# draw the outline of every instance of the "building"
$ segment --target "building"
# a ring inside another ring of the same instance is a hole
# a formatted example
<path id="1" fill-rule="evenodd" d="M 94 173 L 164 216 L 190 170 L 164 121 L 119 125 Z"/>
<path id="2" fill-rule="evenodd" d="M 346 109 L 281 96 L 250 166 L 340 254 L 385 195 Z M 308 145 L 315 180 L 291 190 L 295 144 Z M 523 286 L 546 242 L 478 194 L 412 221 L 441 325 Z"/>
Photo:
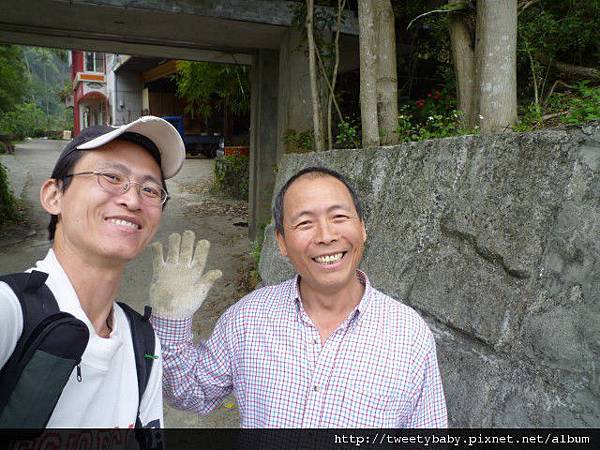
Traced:
<path id="1" fill-rule="evenodd" d="M 71 79 L 73 83 L 74 135 L 77 136 L 81 130 L 90 126 L 110 123 L 108 94 L 107 89 L 106 64 L 104 53 L 82 51 L 78 50 L 71 50 Z"/>

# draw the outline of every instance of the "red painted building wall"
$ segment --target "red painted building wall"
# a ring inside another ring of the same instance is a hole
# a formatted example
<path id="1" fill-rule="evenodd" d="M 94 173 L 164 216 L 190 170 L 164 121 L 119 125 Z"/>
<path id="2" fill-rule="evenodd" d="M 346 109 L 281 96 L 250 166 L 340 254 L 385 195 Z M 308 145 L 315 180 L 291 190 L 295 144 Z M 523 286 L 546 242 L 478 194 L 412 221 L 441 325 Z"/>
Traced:
<path id="1" fill-rule="evenodd" d="M 87 79 L 95 75 L 85 70 L 85 51 L 77 50 L 72 50 L 71 55 L 71 77 L 74 87 L 73 95 L 74 123 L 73 132 L 74 136 L 78 136 L 84 124 L 82 122 L 82 108 L 86 108 L 90 101 L 102 102 L 104 105 L 104 112 L 108 111 L 108 100 L 105 95 L 95 92 L 91 92 L 86 95 L 84 91 L 84 85 L 87 81 L 83 81 L 84 74 L 88 74 Z M 98 70 L 105 74 L 105 65 Z M 106 123 L 106 117 L 102 120 Z M 78 79 L 78 74 L 81 74 Z"/>

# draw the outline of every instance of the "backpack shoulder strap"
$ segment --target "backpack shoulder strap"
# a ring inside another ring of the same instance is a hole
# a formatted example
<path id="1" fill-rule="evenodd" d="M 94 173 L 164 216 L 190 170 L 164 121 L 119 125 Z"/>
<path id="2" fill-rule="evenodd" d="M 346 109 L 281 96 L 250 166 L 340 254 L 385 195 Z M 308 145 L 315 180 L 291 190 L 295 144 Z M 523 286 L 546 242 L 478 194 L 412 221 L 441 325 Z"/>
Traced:
<path id="1" fill-rule="evenodd" d="M 147 386 L 151 371 L 153 362 L 158 356 L 154 355 L 155 349 L 155 336 L 153 328 L 148 319 L 151 313 L 151 308 L 146 306 L 143 316 L 123 302 L 117 302 L 125 313 L 129 322 L 134 350 L 139 394 L 138 413 L 135 426 L 139 428 L 143 426 L 139 416 L 139 410 L 141 403 L 142 397 Z"/>
<path id="2" fill-rule="evenodd" d="M 48 274 L 40 271 L 33 271 L 30 273 L 17 273 L 0 276 L 0 280 L 8 284 L 18 299 L 22 310 L 23 322 L 23 330 L 14 350 L 12 355 L 17 355 L 21 353 L 29 335 L 41 321 L 50 315 L 59 312 L 59 308 L 55 298 L 51 291 L 45 284 Z"/>
<path id="3" fill-rule="evenodd" d="M 22 312 L 23 326 L 21 334 L 10 357 L 0 369 L 0 414 L 7 404 L 20 375 L 19 370 L 20 361 L 27 350 L 27 346 L 40 324 L 48 317 L 59 312 L 59 307 L 53 294 L 45 284 L 48 274 L 36 270 L 29 273 L 14 273 L 0 276 L 0 280 L 9 286 L 19 301 Z"/>

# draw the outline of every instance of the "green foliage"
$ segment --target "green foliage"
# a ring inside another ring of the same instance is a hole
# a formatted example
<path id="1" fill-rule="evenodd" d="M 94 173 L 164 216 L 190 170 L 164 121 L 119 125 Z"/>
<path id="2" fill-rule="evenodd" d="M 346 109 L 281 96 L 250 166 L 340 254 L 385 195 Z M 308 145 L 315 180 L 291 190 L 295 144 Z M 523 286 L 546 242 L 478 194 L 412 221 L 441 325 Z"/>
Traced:
<path id="1" fill-rule="evenodd" d="M 436 114 L 429 116 L 425 122 L 422 122 L 410 114 L 403 113 L 399 115 L 398 122 L 397 132 L 400 142 L 420 141 L 428 139 L 440 138 L 477 133 L 476 129 L 465 128 L 462 124 L 462 113 L 456 109 L 446 114 Z"/>
<path id="2" fill-rule="evenodd" d="M 552 93 L 542 105 L 530 104 L 520 107 L 519 123 L 513 127 L 514 131 L 522 132 L 534 130 L 561 123 L 572 125 L 577 125 L 596 120 L 600 120 L 600 86 L 590 86 L 590 80 L 583 80 L 570 87 L 567 91 Z"/>
<path id="3" fill-rule="evenodd" d="M 23 103 L 18 105 L 11 111 L 3 115 L 0 119 L 0 132 L 13 135 L 20 140 L 28 136 L 33 137 L 42 135 L 46 127 L 46 118 L 45 114 L 38 106 L 33 103 Z"/>
<path id="4" fill-rule="evenodd" d="M 314 150 L 314 138 L 312 130 L 299 131 L 291 129 L 289 129 L 284 132 L 283 136 L 283 140 L 284 144 L 292 146 L 294 151 L 305 152 Z"/>
<path id="5" fill-rule="evenodd" d="M 72 123 L 65 123 L 65 100 L 66 96 L 71 94 L 72 86 L 69 75 L 69 70 L 66 50 L 34 47 L 23 47 L 23 58 L 27 67 L 26 77 L 28 85 L 24 100 L 25 103 L 32 103 L 38 106 L 44 113 L 43 130 L 60 130 L 65 129 L 65 125 L 72 127 Z"/>
<path id="6" fill-rule="evenodd" d="M 533 103 L 532 104 L 526 105 L 520 108 L 519 120 L 517 124 L 513 126 L 513 130 L 517 132 L 521 132 L 530 131 L 539 128 L 543 125 L 542 116 L 542 111 L 540 105 Z"/>
<path id="7" fill-rule="evenodd" d="M 335 46 L 330 34 L 335 31 L 334 28 L 336 24 L 336 16 L 333 11 L 337 11 L 337 7 L 330 9 L 326 9 L 315 7 L 313 15 L 313 33 L 315 42 L 315 46 L 326 66 L 330 66 L 329 62 L 333 59 L 335 52 Z M 307 12 L 306 2 L 302 1 L 291 5 L 292 19 L 292 26 L 295 26 L 302 36 L 300 47 L 295 50 L 304 50 L 307 44 L 306 16 Z M 343 24 L 346 18 L 342 15 L 341 22 Z M 332 67 L 326 67 L 331 71 Z M 327 76 L 331 76 L 330 72 Z"/>
<path id="8" fill-rule="evenodd" d="M 66 82 L 70 85 L 66 50 L 29 47 L 5 46 L 0 44 L 0 132 L 13 134 L 20 139 L 26 136 L 38 136 L 51 129 L 62 130 L 66 125 L 72 129 L 73 123 L 72 111 L 68 112 L 64 104 L 64 98 L 60 95 L 65 90 Z"/>
<path id="9" fill-rule="evenodd" d="M 249 170 L 249 156 L 238 155 L 236 156 L 226 156 L 222 159 L 216 159 L 214 167 L 214 185 L 215 189 L 233 198 L 244 200 L 248 200 Z"/>
<path id="10" fill-rule="evenodd" d="M 360 148 L 359 129 L 359 125 L 355 122 L 348 119 L 338 125 L 338 133 L 336 137 L 336 143 L 341 146 L 347 148 Z"/>
<path id="11" fill-rule="evenodd" d="M 6 168 L 0 163 L 0 225 L 17 221 L 20 217 L 20 211 L 17 200 L 15 198 L 10 188 L 10 185 Z"/>
<path id="12" fill-rule="evenodd" d="M 519 14 L 517 48 L 519 97 L 522 103 L 519 123 L 514 129 L 518 131 L 526 131 L 554 125 L 560 122 L 571 124 L 578 124 L 598 117 L 598 105 L 597 89 L 576 80 L 580 75 L 555 67 L 553 62 L 558 62 L 566 66 L 570 65 L 597 69 L 600 58 L 600 42 L 597 37 L 600 26 L 600 0 L 576 0 L 562 1 L 540 0 L 531 4 Z M 535 98 L 536 87 L 538 101 L 536 105 Z"/>
<path id="13" fill-rule="evenodd" d="M 259 267 L 262 248 L 263 236 L 259 233 L 258 232 L 258 236 L 252 243 L 252 245 L 250 254 L 252 257 L 255 263 L 256 267 Z"/>
<path id="14" fill-rule="evenodd" d="M 579 124 L 594 120 L 600 120 L 600 86 L 590 87 L 588 79 L 576 84 L 576 88 L 579 92 L 579 96 L 571 98 L 569 102 L 569 113 L 560 119 L 565 123 L 570 124 Z"/>
<path id="15" fill-rule="evenodd" d="M 539 0 L 526 9 L 520 14 L 518 28 L 519 35 L 518 48 L 521 58 L 524 58 L 525 43 L 527 43 L 536 57 L 542 56 L 546 59 L 558 60 L 567 63 L 593 67 L 597 67 L 600 56 L 600 44 L 598 38 L 598 29 L 600 25 L 600 0 L 571 0 L 567 1 Z"/>
<path id="16" fill-rule="evenodd" d="M 597 69 L 600 58 L 600 42 L 597 31 L 600 27 L 600 0 L 538 0 L 519 2 L 517 58 L 519 116 L 520 121 L 515 130 L 522 131 L 555 125 L 559 123 L 579 123 L 596 117 L 594 94 L 581 89 L 577 83 L 582 76 L 564 69 L 558 69 L 555 63 Z M 398 64 L 399 93 L 407 96 L 410 101 L 425 86 L 443 86 L 447 92 L 454 92 L 454 77 L 448 27 L 449 14 L 424 14 L 432 10 L 443 10 L 447 8 L 440 2 L 432 2 L 425 0 L 416 0 L 411 2 L 393 2 L 397 28 L 402 29 L 414 18 L 422 16 L 406 33 L 398 35 L 398 45 L 404 45 L 411 50 L 406 54 L 399 55 Z M 463 14 L 475 38 L 475 16 L 476 2 L 469 1 Z M 415 119 L 419 118 L 419 124 L 423 127 L 423 116 L 411 114 L 410 124 L 401 123 L 401 128 L 413 130 Z M 427 117 L 445 116 L 447 112 L 423 111 Z M 600 80 L 596 79 L 587 84 L 591 90 Z M 567 84 L 575 87 L 565 90 Z"/>
<path id="17" fill-rule="evenodd" d="M 20 103 L 26 91 L 27 86 L 26 69 L 21 48 L 13 45 L 0 45 L 0 116 L 7 112 L 12 110 L 16 104 Z"/>
<path id="18" fill-rule="evenodd" d="M 198 114 L 206 118 L 211 114 L 212 107 L 221 110 L 225 109 L 235 115 L 240 115 L 248 112 L 250 108 L 250 92 L 248 71 L 246 67 L 241 65 L 215 64 L 202 62 L 180 61 L 177 64 L 178 73 L 175 77 L 178 96 L 186 101 L 186 112 L 193 117 Z"/>
<path id="19" fill-rule="evenodd" d="M 63 120 L 62 125 L 64 126 L 59 126 L 58 129 L 68 130 L 73 131 L 74 123 L 74 111 L 72 107 L 68 107 L 70 108 L 65 108 L 63 116 Z"/>
<path id="20" fill-rule="evenodd" d="M 396 131 L 401 142 L 418 141 L 436 138 L 441 138 L 460 135 L 477 133 L 476 129 L 465 128 L 462 124 L 462 113 L 455 109 L 456 104 L 455 99 L 444 90 L 442 91 L 434 90 L 428 93 L 426 98 L 419 99 L 413 104 L 408 104 L 401 107 Z"/>

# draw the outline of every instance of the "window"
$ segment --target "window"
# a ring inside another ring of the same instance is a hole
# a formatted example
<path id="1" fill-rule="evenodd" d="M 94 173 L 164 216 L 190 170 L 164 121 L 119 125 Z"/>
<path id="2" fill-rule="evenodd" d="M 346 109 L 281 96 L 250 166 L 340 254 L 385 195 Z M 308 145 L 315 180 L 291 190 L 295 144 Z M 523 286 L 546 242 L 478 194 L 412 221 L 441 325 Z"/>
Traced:
<path id="1" fill-rule="evenodd" d="M 100 53 L 92 52 L 85 52 L 85 71 L 92 72 L 104 72 L 104 54 Z"/>

